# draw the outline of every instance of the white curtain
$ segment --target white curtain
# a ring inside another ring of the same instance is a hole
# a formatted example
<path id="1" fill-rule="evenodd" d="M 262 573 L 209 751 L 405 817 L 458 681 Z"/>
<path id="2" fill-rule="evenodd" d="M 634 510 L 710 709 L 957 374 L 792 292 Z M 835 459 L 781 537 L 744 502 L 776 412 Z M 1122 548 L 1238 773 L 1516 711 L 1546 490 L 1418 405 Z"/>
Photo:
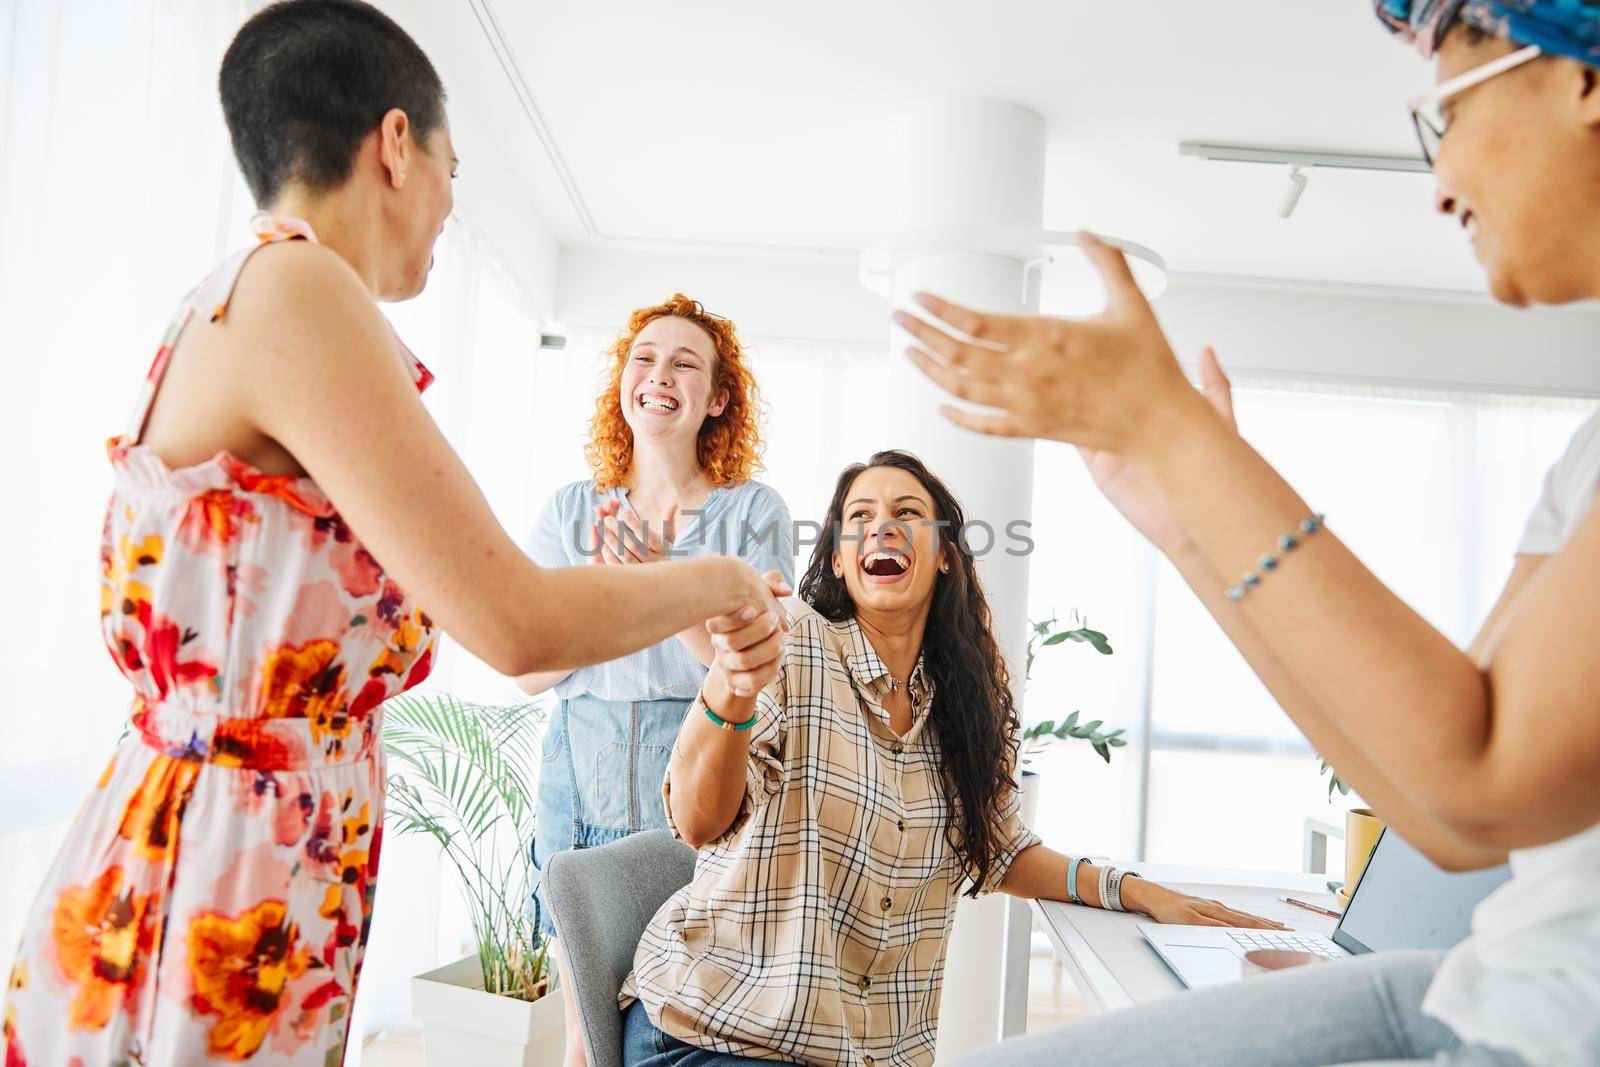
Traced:
<path id="1" fill-rule="evenodd" d="M 231 32 L 250 10 L 243 0 L 204 2 L 9 0 L 0 13 L 0 320 L 6 329 L 0 397 L 0 452 L 7 457 L 8 485 L 0 532 L 0 557 L 7 561 L 8 610 L 0 614 L 0 675 L 6 680 L 6 709 L 0 724 L 0 966 L 8 965 L 23 911 L 69 817 L 119 735 L 130 695 L 99 640 L 97 544 L 110 477 L 103 442 L 122 429 L 167 317 L 178 300 L 225 248 L 245 238 L 249 199 L 233 168 L 214 87 L 216 67 Z"/>
<path id="2" fill-rule="evenodd" d="M 111 477 L 103 442 L 123 428 L 168 317 L 187 289 L 229 251 L 247 243 L 251 200 L 234 166 L 215 90 L 216 69 L 232 32 L 260 4 L 243 0 L 8 0 L 0 15 L 0 316 L 6 324 L 0 404 L 0 439 L 10 474 L 0 548 L 8 567 L 8 610 L 0 614 L 0 674 L 8 682 L 0 738 L 0 974 L 8 971 L 23 914 L 76 809 L 121 733 L 130 692 L 103 648 L 98 629 L 98 540 Z M 386 308 L 403 336 L 440 379 L 424 400 L 479 481 L 503 523 L 520 537 L 537 507 L 535 465 L 550 418 L 539 399 L 544 373 L 559 382 L 561 367 L 539 360 L 537 313 L 469 227 L 452 219 L 427 291 L 416 301 Z M 355 1032 L 409 1022 L 409 976 L 460 954 L 465 918 L 430 844 L 414 839 L 387 842 L 378 910 Z M 516 699 L 507 682 L 447 643 L 438 662 L 435 685 L 490 702 Z"/>

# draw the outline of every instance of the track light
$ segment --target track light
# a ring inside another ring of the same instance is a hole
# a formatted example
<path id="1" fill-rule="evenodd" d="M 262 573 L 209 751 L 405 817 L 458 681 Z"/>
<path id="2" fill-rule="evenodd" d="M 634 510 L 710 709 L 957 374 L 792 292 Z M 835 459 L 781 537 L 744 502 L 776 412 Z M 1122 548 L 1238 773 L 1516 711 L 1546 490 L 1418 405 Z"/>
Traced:
<path id="1" fill-rule="evenodd" d="M 1288 173 L 1288 183 L 1283 192 L 1278 209 L 1278 217 L 1286 219 L 1291 217 L 1308 183 L 1309 176 L 1307 172 L 1310 168 L 1297 164 L 1291 164 Z"/>

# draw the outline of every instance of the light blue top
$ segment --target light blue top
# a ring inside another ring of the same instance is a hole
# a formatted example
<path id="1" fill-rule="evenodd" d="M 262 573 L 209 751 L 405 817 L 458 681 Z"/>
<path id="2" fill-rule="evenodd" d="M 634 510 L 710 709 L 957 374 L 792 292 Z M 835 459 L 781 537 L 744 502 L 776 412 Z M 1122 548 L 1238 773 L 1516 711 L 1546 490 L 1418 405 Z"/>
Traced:
<path id="1" fill-rule="evenodd" d="M 761 573 L 777 569 L 792 586 L 794 579 L 794 534 L 790 514 L 780 494 L 765 483 L 751 481 L 735 486 L 714 488 L 698 512 L 678 514 L 672 558 L 686 558 L 717 554 L 738 555 Z M 585 694 L 609 700 L 691 699 L 703 683 L 707 670 L 675 636 L 628 656 L 574 671 L 552 688 L 561 700 Z M 553 493 L 537 521 L 528 554 L 541 566 L 589 565 L 586 549 L 595 507 L 614 499 L 631 511 L 625 488 L 597 491 L 592 479 L 568 484 Z"/>

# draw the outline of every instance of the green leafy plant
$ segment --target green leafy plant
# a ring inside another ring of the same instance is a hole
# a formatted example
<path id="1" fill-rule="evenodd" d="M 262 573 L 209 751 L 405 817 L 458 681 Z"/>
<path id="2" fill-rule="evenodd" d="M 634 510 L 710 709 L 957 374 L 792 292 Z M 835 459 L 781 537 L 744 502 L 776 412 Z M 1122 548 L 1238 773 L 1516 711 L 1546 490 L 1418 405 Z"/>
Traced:
<path id="1" fill-rule="evenodd" d="M 1126 747 L 1123 728 L 1102 732 L 1103 719 L 1080 724 L 1080 712 L 1076 710 L 1059 723 L 1052 719 L 1026 727 L 1022 734 L 1022 761 L 1025 766 L 1053 742 L 1069 739 L 1087 740 L 1096 753 L 1109 764 L 1111 748 Z M 1038 650 L 1071 642 L 1089 645 L 1102 655 L 1113 655 L 1113 650 L 1106 635 L 1089 627 L 1086 619 L 1079 619 L 1075 614 L 1068 628 L 1053 615 L 1047 620 L 1031 622 L 1026 652 L 1025 683 L 1030 677 Z"/>
<path id="2" fill-rule="evenodd" d="M 1326 760 L 1319 756 L 1320 773 L 1328 776 L 1328 800 L 1331 804 L 1333 794 L 1336 789 L 1343 796 L 1348 796 L 1350 789 L 1340 778 L 1337 772 L 1328 764 Z"/>
<path id="3" fill-rule="evenodd" d="M 469 910 L 486 992 L 527 1000 L 535 1000 L 547 991 L 547 942 L 536 929 L 527 908 L 532 874 L 524 849 L 534 835 L 539 738 L 547 716 L 539 703 L 502 707 L 472 705 L 446 695 L 396 696 L 386 705 L 384 739 L 392 769 L 388 781 L 388 817 L 399 833 L 424 834 L 435 839 L 459 876 Z"/>

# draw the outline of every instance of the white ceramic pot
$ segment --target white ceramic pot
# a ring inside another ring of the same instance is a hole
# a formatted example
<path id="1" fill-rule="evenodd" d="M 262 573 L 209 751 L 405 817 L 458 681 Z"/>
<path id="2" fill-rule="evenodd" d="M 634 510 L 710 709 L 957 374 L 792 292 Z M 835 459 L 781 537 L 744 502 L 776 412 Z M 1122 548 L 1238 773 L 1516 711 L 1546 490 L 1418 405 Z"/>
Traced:
<path id="1" fill-rule="evenodd" d="M 474 955 L 412 978 L 412 1012 L 424 1028 L 425 1060 L 428 1067 L 457 1067 L 468 1064 L 478 1067 L 558 1067 L 563 1062 L 565 1049 L 564 1013 L 560 993 L 553 991 L 531 1002 L 483 992 L 480 964 Z"/>

